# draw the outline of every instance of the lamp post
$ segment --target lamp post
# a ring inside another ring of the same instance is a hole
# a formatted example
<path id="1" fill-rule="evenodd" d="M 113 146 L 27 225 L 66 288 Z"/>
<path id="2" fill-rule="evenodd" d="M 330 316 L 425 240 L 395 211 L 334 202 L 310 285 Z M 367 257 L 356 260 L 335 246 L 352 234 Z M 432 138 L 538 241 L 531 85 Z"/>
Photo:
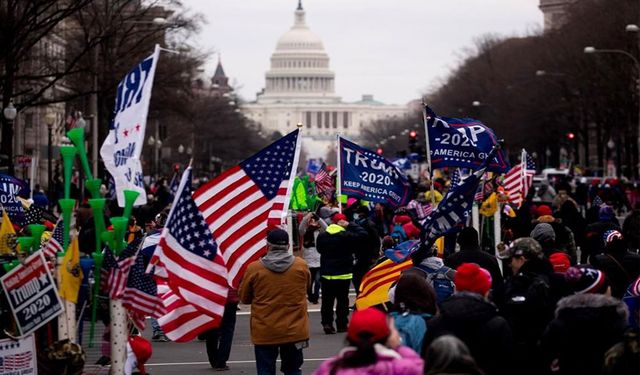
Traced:
<path id="1" fill-rule="evenodd" d="M 9 102 L 8 106 L 4 108 L 3 113 L 4 117 L 8 122 L 7 126 L 9 127 L 8 132 L 10 140 L 8 143 L 8 169 L 9 175 L 14 175 L 15 173 L 13 155 L 13 122 L 17 115 L 17 109 L 14 107 L 13 102 Z"/>
<path id="2" fill-rule="evenodd" d="M 584 48 L 584 53 L 587 54 L 605 53 L 614 54 L 624 55 L 632 60 L 635 66 L 636 71 L 638 75 L 638 79 L 640 79 L 640 61 L 630 53 L 626 51 L 617 49 L 598 49 L 592 46 L 588 46 Z M 638 164 L 636 167 L 638 168 L 637 172 L 637 176 L 640 177 L 640 84 L 635 84 L 638 98 L 638 121 L 637 138 Z M 627 25 L 626 30 L 627 31 L 631 32 L 640 30 L 637 25 Z"/>
<path id="3" fill-rule="evenodd" d="M 55 113 L 50 112 L 45 115 L 45 122 L 47 126 L 48 134 L 47 153 L 48 157 L 47 174 L 48 177 L 47 182 L 47 186 L 48 196 L 51 202 L 52 200 L 52 158 L 53 160 L 52 153 L 52 134 L 53 126 L 56 120 L 56 116 Z"/>

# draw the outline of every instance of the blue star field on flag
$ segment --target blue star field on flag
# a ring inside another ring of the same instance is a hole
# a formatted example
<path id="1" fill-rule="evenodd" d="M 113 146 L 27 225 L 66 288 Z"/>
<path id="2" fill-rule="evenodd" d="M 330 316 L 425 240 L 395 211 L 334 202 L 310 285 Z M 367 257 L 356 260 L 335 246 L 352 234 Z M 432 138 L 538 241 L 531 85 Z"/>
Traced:
<path id="1" fill-rule="evenodd" d="M 257 185 L 268 200 L 272 199 L 277 195 L 280 185 L 283 180 L 288 180 L 291 172 L 292 163 L 296 148 L 296 144 L 299 131 L 294 131 L 259 152 L 241 163 L 240 166 L 245 172 Z"/>

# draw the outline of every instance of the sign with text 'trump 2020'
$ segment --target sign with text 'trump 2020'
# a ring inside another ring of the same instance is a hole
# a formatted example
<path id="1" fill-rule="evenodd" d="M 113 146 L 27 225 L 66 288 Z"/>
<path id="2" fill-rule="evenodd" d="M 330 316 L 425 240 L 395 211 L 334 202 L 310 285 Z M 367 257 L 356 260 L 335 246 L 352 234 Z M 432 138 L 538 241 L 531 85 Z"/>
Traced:
<path id="1" fill-rule="evenodd" d="M 135 66 L 131 70 L 118 85 L 114 114 L 109 133 L 101 148 L 100 153 L 107 169 L 114 179 L 116 188 L 118 205 L 123 207 L 125 203 L 124 194 L 125 189 L 139 191 L 140 194 L 135 202 L 135 206 L 145 204 L 147 199 L 144 187 L 142 168 L 140 161 L 141 150 L 144 144 L 146 124 L 155 72 L 159 55 L 160 47 L 156 45 L 154 53 Z"/>
<path id="2" fill-rule="evenodd" d="M 340 148 L 340 173 L 341 193 L 350 196 L 368 201 L 386 204 L 394 208 L 406 204 L 410 198 L 410 185 L 407 179 L 397 168 L 394 164 L 383 157 L 371 151 L 343 138 L 339 138 Z"/>
<path id="3" fill-rule="evenodd" d="M 10 307 L 22 336 L 28 335 L 62 313 L 62 304 L 54 282 L 46 264 L 42 251 L 37 251 L 26 259 L 24 263 L 16 267 L 0 278 L 1 283 Z"/>

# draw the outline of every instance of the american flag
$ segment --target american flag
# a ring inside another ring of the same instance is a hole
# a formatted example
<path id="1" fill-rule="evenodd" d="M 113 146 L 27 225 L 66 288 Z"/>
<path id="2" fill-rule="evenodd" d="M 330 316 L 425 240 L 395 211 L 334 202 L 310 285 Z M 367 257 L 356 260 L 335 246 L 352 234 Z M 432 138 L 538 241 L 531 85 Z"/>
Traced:
<path id="1" fill-rule="evenodd" d="M 55 257 L 58 252 L 63 252 L 63 234 L 64 228 L 63 219 L 59 218 L 51 235 L 46 243 L 43 248 L 43 252 L 46 258 L 50 258 Z"/>
<path id="2" fill-rule="evenodd" d="M 122 252 L 117 262 L 109 246 L 105 248 L 104 253 L 103 265 L 101 270 L 102 290 L 108 292 L 110 299 L 119 299 L 123 296 L 125 288 L 127 284 L 127 280 L 130 269 L 135 262 L 137 251 L 142 239 L 137 239 L 128 244 L 126 248 Z"/>
<path id="3" fill-rule="evenodd" d="M 334 179 L 327 172 L 327 168 L 324 162 L 315 177 L 316 190 L 319 195 L 328 199 L 332 198 L 334 193 L 336 189 L 334 183 Z"/>
<path id="4" fill-rule="evenodd" d="M 185 302 L 195 308 L 200 312 L 216 319 L 218 324 L 223 314 L 228 290 L 227 272 L 217 243 L 192 197 L 191 176 L 190 166 L 183 174 L 182 179 L 158 247 L 156 251 L 166 271 L 168 282 L 172 292 L 180 296 Z M 167 307 L 168 312 L 172 311 L 171 307 Z"/>
<path id="5" fill-rule="evenodd" d="M 33 357 L 32 351 L 25 351 L 27 352 L 20 353 L 4 356 L 0 356 L 0 371 L 4 373 L 16 371 L 30 367 Z"/>
<path id="6" fill-rule="evenodd" d="M 450 188 L 452 188 L 456 186 L 460 183 L 461 179 L 461 173 L 459 168 L 455 168 L 451 175 L 450 182 Z"/>
<path id="7" fill-rule="evenodd" d="M 176 193 L 177 193 L 180 179 L 179 179 L 177 171 L 173 176 L 171 181 L 169 185 L 169 191 L 172 198 L 175 197 Z"/>
<path id="8" fill-rule="evenodd" d="M 510 201 L 518 207 L 520 207 L 527 195 L 532 184 L 536 169 L 534 161 L 527 152 L 523 149 L 520 163 L 512 168 L 504 177 L 503 186 L 508 192 Z"/>
<path id="9" fill-rule="evenodd" d="M 266 253 L 266 234 L 267 228 L 282 225 L 286 216 L 290 192 L 294 181 L 294 174 L 297 168 L 300 145 L 299 129 L 280 139 L 238 165 L 232 168 L 199 189 L 194 194 L 194 200 L 202 213 L 218 244 L 228 272 L 229 284 L 236 289 L 247 265 Z"/>
<path id="10" fill-rule="evenodd" d="M 139 251 L 134 264 L 130 270 L 126 286 L 122 298 L 123 306 L 128 309 L 134 325 L 140 330 L 144 330 L 145 326 L 145 317 L 150 316 L 158 318 L 166 313 L 163 303 L 157 292 L 157 287 L 156 283 L 151 275 L 145 273 L 145 267 L 144 254 Z"/>

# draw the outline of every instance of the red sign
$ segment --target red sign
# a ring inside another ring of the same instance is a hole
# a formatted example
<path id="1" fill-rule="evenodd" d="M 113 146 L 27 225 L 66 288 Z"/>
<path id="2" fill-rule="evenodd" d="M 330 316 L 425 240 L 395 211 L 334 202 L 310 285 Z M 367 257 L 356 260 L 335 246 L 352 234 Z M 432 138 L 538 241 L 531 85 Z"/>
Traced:
<path id="1" fill-rule="evenodd" d="M 25 167 L 30 166 L 32 161 L 32 157 L 28 155 L 18 155 L 17 154 L 16 159 L 17 164 L 23 167 Z"/>

